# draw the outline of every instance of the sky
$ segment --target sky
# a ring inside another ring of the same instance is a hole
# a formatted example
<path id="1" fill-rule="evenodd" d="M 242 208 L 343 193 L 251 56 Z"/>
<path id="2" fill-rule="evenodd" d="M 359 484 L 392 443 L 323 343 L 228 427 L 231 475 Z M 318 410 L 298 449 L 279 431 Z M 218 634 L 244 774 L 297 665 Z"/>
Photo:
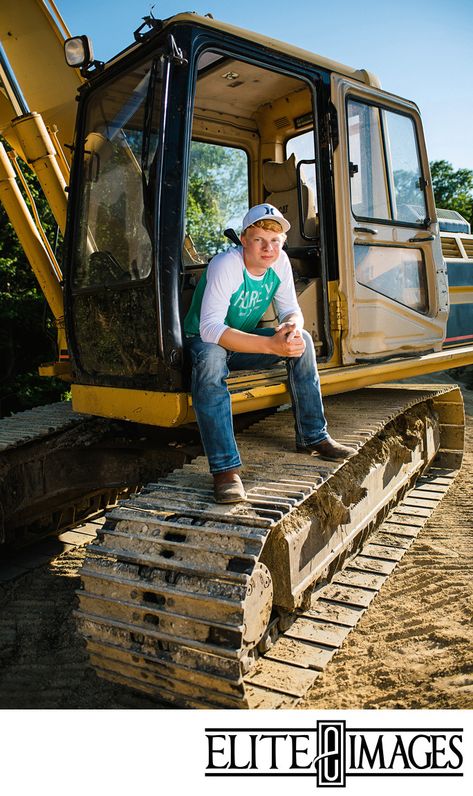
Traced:
<path id="1" fill-rule="evenodd" d="M 180 12 L 193 10 L 201 14 L 211 13 L 215 18 L 280 39 L 356 68 L 363 67 L 375 73 L 386 90 L 416 102 L 421 111 L 430 160 L 446 159 L 456 168 L 473 168 L 473 2 L 469 0 L 432 0 L 428 3 L 399 0 L 389 3 L 376 0 L 275 0 L 271 2 L 207 0 L 158 0 L 154 4 L 154 16 L 164 18 Z M 57 6 L 72 34 L 87 33 L 92 39 L 96 58 L 106 61 L 133 41 L 133 32 L 153 6 L 153 0 L 56 0 Z"/>

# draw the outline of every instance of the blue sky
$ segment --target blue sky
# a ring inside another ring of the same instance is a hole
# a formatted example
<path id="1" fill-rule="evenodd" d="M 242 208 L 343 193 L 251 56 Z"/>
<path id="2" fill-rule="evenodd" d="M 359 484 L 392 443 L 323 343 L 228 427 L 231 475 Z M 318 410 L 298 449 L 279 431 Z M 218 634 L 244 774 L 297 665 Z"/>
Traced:
<path id="1" fill-rule="evenodd" d="M 469 0 L 432 0 L 428 3 L 399 0 L 388 3 L 371 0 L 277 0 L 271 2 L 207 0 L 157 0 L 153 9 L 155 17 L 167 17 L 182 11 L 194 10 L 202 14 L 209 12 L 216 18 L 281 39 L 355 67 L 363 67 L 376 73 L 385 89 L 415 101 L 419 106 L 422 114 L 430 160 L 445 159 L 456 167 L 473 168 L 473 3 Z M 152 0 L 56 0 L 59 9 L 72 34 L 87 33 L 93 40 L 96 58 L 107 60 L 132 41 L 134 31 L 153 5 Z"/>

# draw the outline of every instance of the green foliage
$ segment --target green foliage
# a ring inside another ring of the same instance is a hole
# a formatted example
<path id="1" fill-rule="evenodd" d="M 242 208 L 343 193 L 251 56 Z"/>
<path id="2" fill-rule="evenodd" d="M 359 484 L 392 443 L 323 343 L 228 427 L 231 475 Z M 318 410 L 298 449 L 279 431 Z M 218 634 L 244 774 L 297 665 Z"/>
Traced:
<path id="1" fill-rule="evenodd" d="M 430 163 L 432 182 L 436 205 L 438 207 L 457 211 L 473 226 L 473 170 L 465 168 L 455 170 L 450 162 L 443 160 L 438 160 Z"/>
<path id="2" fill-rule="evenodd" d="M 241 150 L 198 142 L 192 142 L 190 162 L 187 204 L 187 232 L 191 237 L 197 250 L 207 259 L 228 246 L 223 233 L 227 227 L 240 224 L 243 216 L 248 208 L 248 167 L 246 154 Z"/>
<path id="3" fill-rule="evenodd" d="M 397 169 L 393 172 L 397 212 L 396 217 L 397 220 L 416 223 L 424 220 L 426 213 L 425 200 L 422 192 L 419 186 L 419 174 L 410 170 Z"/>
<path id="4" fill-rule="evenodd" d="M 55 359 L 55 329 L 51 315 L 39 286 L 4 210 L 0 205 L 0 416 L 59 399 L 65 394 L 66 386 L 61 380 L 41 378 L 36 370 L 40 364 Z M 197 249 L 208 259 L 229 244 L 222 233 L 228 225 L 238 226 L 247 209 L 248 197 L 247 157 L 242 151 L 220 146 L 193 143 L 192 147 L 187 217 L 188 231 L 193 238 Z M 56 236 L 56 223 L 34 175 L 22 164 L 25 175 L 49 241 L 54 249 Z"/>
<path id="5" fill-rule="evenodd" d="M 38 365 L 55 357 L 55 331 L 51 314 L 20 244 L 2 206 L 0 206 L 0 417 L 36 405 L 58 400 L 67 388 L 61 380 L 41 378 L 37 371 Z M 50 242 L 54 247 L 56 236 L 56 225 L 46 201 L 33 174 L 22 164 L 23 170 Z"/>

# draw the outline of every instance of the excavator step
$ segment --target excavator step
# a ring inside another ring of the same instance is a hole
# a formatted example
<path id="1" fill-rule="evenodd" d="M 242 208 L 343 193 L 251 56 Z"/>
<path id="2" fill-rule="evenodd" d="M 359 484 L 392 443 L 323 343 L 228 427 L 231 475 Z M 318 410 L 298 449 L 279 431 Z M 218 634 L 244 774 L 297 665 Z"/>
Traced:
<path id="1" fill-rule="evenodd" d="M 456 411 L 454 425 L 444 407 L 462 405 L 460 390 L 449 387 L 374 387 L 326 400 L 326 412 L 333 437 L 356 444 L 357 450 L 345 463 L 322 462 L 318 457 L 295 452 L 292 414 L 284 408 L 239 435 L 247 502 L 219 506 L 212 501 L 211 481 L 204 456 L 148 486 L 139 495 L 123 501 L 108 515 L 95 543 L 90 546 L 83 571 L 77 619 L 97 675 L 177 706 L 196 708 L 260 708 L 293 707 L 306 693 L 359 620 L 448 489 L 461 461 L 461 448 L 455 447 L 462 439 L 461 415 Z M 441 420 L 435 404 L 442 403 Z"/>

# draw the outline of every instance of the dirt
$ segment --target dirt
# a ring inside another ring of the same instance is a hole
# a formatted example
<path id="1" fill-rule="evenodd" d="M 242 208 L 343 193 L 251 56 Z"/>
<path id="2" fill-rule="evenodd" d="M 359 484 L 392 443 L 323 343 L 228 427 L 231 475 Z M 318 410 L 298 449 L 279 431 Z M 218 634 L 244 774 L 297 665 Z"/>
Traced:
<path id="1" fill-rule="evenodd" d="M 465 460 L 461 475 L 361 620 L 301 705 L 301 709 L 423 708 L 473 708 L 472 596 L 473 544 L 473 399 L 471 392 L 467 398 L 467 431 Z M 122 708 L 159 709 L 155 702 L 99 679 L 88 666 L 84 646 L 76 632 L 73 613 L 76 603 L 75 591 L 79 586 L 79 569 L 84 556 L 84 549 L 75 549 L 13 582 L 0 587 L 0 708 L 81 708 L 118 709 Z"/>
<path id="2" fill-rule="evenodd" d="M 465 390 L 466 430 L 465 455 L 462 470 L 455 483 L 355 629 L 302 703 L 299 709 L 473 709 L 473 500 L 473 394 Z"/>

